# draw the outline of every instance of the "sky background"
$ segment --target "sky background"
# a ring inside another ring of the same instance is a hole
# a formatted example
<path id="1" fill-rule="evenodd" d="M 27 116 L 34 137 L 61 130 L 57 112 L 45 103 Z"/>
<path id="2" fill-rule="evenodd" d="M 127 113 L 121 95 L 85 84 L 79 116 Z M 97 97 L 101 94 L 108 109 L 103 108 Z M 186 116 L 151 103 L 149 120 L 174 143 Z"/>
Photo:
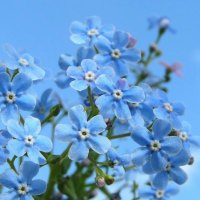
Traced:
<path id="1" fill-rule="evenodd" d="M 199 124 L 200 103 L 200 19 L 199 9 L 200 5 L 199 0 L 138 0 L 59 0 L 55 1 L 43 0 L 7 0 L 5 1 L 0 1 L 0 46 L 8 42 L 17 48 L 24 48 L 31 54 L 39 59 L 41 64 L 48 72 L 48 76 L 46 82 L 40 88 L 40 92 L 45 88 L 50 86 L 55 87 L 53 83 L 53 76 L 59 69 L 57 63 L 58 58 L 61 53 L 67 52 L 73 54 L 77 48 L 69 39 L 69 26 L 72 21 L 76 20 L 83 21 L 87 16 L 96 15 L 100 16 L 103 22 L 115 25 L 119 29 L 130 32 L 134 35 L 138 42 L 137 47 L 141 49 L 146 49 L 151 42 L 155 39 L 156 31 L 147 32 L 147 18 L 152 15 L 168 16 L 172 20 L 172 25 L 177 31 L 176 35 L 168 33 L 161 42 L 160 46 L 164 53 L 162 60 L 172 63 L 175 61 L 182 63 L 184 76 L 181 79 L 174 76 L 173 80 L 169 85 L 170 92 L 169 95 L 172 100 L 184 102 L 187 109 L 185 115 L 185 119 L 191 123 L 193 133 L 200 134 L 200 122 Z M 181 189 L 180 194 L 171 199 L 179 200 L 199 200 L 200 171 L 199 169 L 200 163 L 199 158 L 200 152 L 195 151 L 197 161 L 193 168 L 189 170 L 189 180 Z M 155 61 L 151 67 L 154 71 L 160 68 L 159 63 Z"/>

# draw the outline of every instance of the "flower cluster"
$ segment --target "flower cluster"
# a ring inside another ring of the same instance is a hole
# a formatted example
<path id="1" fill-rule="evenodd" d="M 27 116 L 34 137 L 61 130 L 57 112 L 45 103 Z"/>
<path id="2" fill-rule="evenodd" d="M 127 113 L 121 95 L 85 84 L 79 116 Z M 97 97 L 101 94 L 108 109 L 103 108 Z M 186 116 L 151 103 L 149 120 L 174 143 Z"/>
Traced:
<path id="1" fill-rule="evenodd" d="M 159 41 L 167 30 L 173 30 L 167 17 L 149 19 L 150 27 L 159 26 L 158 35 L 154 45 L 150 46 L 148 56 L 136 48 L 136 40 L 130 33 L 118 30 L 113 25 L 103 25 L 99 17 L 94 16 L 88 18 L 84 23 L 76 21 L 70 27 L 71 34 L 70 39 L 75 43 L 82 46 L 78 48 L 76 58 L 69 54 L 61 54 L 58 62 L 61 70 L 55 77 L 56 85 L 64 90 L 70 87 L 69 96 L 73 101 L 74 95 L 70 96 L 72 91 L 80 97 L 79 102 L 69 108 L 64 100 L 51 89 L 47 89 L 37 98 L 30 94 L 30 88 L 44 78 L 45 72 L 38 64 L 35 58 L 26 53 L 19 53 L 12 47 L 7 45 L 6 49 L 11 59 L 0 64 L 0 117 L 4 129 L 0 130 L 0 165 L 8 164 L 10 169 L 0 175 L 0 183 L 4 188 L 2 195 L 4 199 L 30 200 L 38 194 L 43 199 L 90 199 L 96 195 L 95 189 L 100 188 L 110 200 L 114 196 L 119 196 L 122 189 L 111 195 L 105 186 L 117 181 L 126 180 L 125 175 L 131 172 L 135 174 L 140 173 L 146 174 L 149 178 L 145 186 L 141 186 L 134 180 L 132 184 L 134 199 L 166 200 L 177 193 L 177 186 L 186 182 L 188 176 L 181 166 L 192 165 L 194 160 L 191 146 L 200 146 L 200 137 L 191 134 L 189 124 L 181 119 L 186 108 L 179 102 L 174 102 L 167 97 L 166 89 L 163 85 L 171 80 L 171 73 L 176 72 L 176 68 L 164 64 L 166 72 L 163 79 L 155 79 L 147 69 L 152 60 L 161 56 L 161 52 L 158 47 Z M 42 167 L 48 165 L 50 170 L 47 188 L 45 182 L 34 178 Z M 53 125 L 51 139 L 43 134 L 43 125 L 49 132 L 49 124 Z M 129 151 L 123 151 L 123 138 L 127 138 L 126 147 Z M 16 159 L 21 164 L 17 167 Z M 59 142 L 64 142 L 60 146 Z"/>

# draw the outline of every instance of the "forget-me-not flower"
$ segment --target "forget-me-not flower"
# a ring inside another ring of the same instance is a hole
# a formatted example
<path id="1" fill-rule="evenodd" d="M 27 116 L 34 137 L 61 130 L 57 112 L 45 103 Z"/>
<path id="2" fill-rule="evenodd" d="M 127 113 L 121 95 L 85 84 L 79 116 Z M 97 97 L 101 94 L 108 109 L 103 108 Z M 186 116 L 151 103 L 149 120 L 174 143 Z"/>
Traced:
<path id="1" fill-rule="evenodd" d="M 141 146 L 134 152 L 133 153 L 133 164 L 138 165 L 142 165 L 149 161 L 154 171 L 159 171 L 163 169 L 167 166 L 167 156 L 171 155 L 175 155 L 179 153 L 182 149 L 182 143 L 179 137 L 175 136 L 169 136 L 167 135 L 171 132 L 172 128 L 169 122 L 162 120 L 158 120 L 154 122 L 152 132 L 150 132 L 147 128 L 138 126 L 132 127 L 132 139 Z"/>
<path id="2" fill-rule="evenodd" d="M 72 33 L 71 37 L 70 37 L 73 42 L 77 44 L 89 44 L 89 46 L 94 45 L 98 40 L 100 36 L 106 38 L 111 38 L 115 30 L 114 26 L 110 25 L 102 25 L 101 20 L 99 17 L 95 16 L 90 16 L 86 21 L 86 23 L 82 23 L 77 21 L 72 22 L 70 29 L 71 33 Z"/>
<path id="3" fill-rule="evenodd" d="M 20 110 L 28 111 L 32 111 L 35 107 L 36 103 L 36 98 L 31 95 L 27 94 L 26 91 L 30 88 L 32 84 L 32 80 L 26 75 L 22 73 L 16 75 L 12 81 L 11 80 L 10 76 L 6 73 L 0 73 L 0 78 L 1 82 L 0 87 L 0 113 L 1 119 L 4 124 L 6 124 L 8 120 L 12 119 L 19 120 L 20 114 Z"/>
<path id="4" fill-rule="evenodd" d="M 115 112 L 114 113 L 118 119 L 125 120 L 131 119 L 131 113 L 128 104 L 131 103 L 139 103 L 143 101 L 145 97 L 142 88 L 138 87 L 139 86 L 129 87 L 126 79 L 121 79 L 116 82 L 118 83 L 115 83 L 105 75 L 101 75 L 95 82 L 98 89 L 102 91 L 103 94 L 97 98 L 95 103 L 102 113 L 103 112 L 107 112 L 111 110 Z"/>
<path id="5" fill-rule="evenodd" d="M 134 48 L 127 48 L 127 46 L 129 42 L 129 38 L 128 33 L 117 31 L 114 35 L 112 40 L 110 42 L 109 40 L 102 37 L 101 36 L 96 44 L 97 49 L 101 52 L 94 57 L 98 64 L 102 66 L 111 65 L 113 66 L 115 71 L 117 75 L 121 76 L 127 76 L 129 72 L 129 68 L 128 66 L 129 64 L 134 62 L 134 63 L 139 61 L 141 56 L 139 51 Z"/>
<path id="6" fill-rule="evenodd" d="M 96 62 L 90 59 L 84 59 L 81 63 L 80 67 L 69 67 L 67 70 L 67 75 L 73 79 L 70 84 L 70 86 L 74 89 L 78 91 L 82 91 L 86 89 L 90 86 L 92 89 L 95 88 L 95 81 L 100 75 L 104 74 L 108 76 L 112 76 L 114 73 L 112 69 L 113 68 L 107 67 L 98 69 Z"/>
<path id="7" fill-rule="evenodd" d="M 39 170 L 39 165 L 36 164 L 30 161 L 26 161 L 22 163 L 22 164 L 19 171 L 19 175 L 16 175 L 11 169 L 7 170 L 2 174 L 0 176 L 0 184 L 7 188 L 9 190 L 7 191 L 6 191 L 0 195 L 0 199 L 9 200 L 33 200 L 33 196 L 35 196 L 43 194 L 46 190 L 46 182 L 40 179 L 34 179 L 34 177 L 38 174 Z"/>
<path id="8" fill-rule="evenodd" d="M 9 120 L 7 124 L 7 128 L 10 134 L 12 135 L 13 139 L 11 139 L 8 143 L 8 148 L 12 153 L 18 157 L 22 157 L 26 152 L 30 160 L 38 164 L 43 164 L 47 161 L 46 160 L 42 154 L 39 152 L 50 152 L 52 149 L 52 143 L 50 139 L 46 136 L 40 135 L 41 129 L 41 124 L 39 120 L 39 119 L 30 116 L 26 118 L 25 119 L 24 126 L 21 126 L 18 122 L 18 121 L 13 120 Z"/>
<path id="9" fill-rule="evenodd" d="M 106 125 L 102 116 L 101 115 L 97 115 L 93 117 L 88 121 L 86 111 L 85 113 L 84 108 L 82 105 L 73 106 L 69 112 L 69 117 L 71 121 L 71 123 L 65 124 L 58 124 L 56 127 L 55 134 L 56 132 L 56 138 L 64 142 L 68 142 L 73 144 L 70 148 L 68 155 L 71 160 L 78 161 L 82 161 L 87 158 L 89 153 L 89 149 L 93 149 L 96 153 L 100 154 L 104 154 L 107 152 L 111 145 L 111 144 L 110 140 L 105 136 L 99 134 L 103 132 L 104 132 L 106 128 Z"/>

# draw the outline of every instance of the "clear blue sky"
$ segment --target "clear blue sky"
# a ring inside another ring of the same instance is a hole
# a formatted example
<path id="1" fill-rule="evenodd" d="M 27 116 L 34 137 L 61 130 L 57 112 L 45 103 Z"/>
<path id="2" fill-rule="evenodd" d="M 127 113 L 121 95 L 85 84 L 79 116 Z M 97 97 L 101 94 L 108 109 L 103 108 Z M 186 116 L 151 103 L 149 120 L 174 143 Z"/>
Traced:
<path id="1" fill-rule="evenodd" d="M 169 96 L 174 100 L 183 101 L 187 108 L 185 119 L 191 122 L 194 133 L 200 134 L 200 125 L 199 121 L 200 105 L 200 47 L 199 39 L 200 35 L 200 16 L 199 12 L 200 4 L 199 0 L 188 1 L 186 0 L 108 0 L 59 0 L 55 1 L 45 0 L 7 0 L 0 2 L 0 45 L 7 43 L 11 43 L 17 48 L 24 48 L 39 59 L 41 63 L 49 72 L 50 80 L 54 73 L 58 71 L 57 60 L 59 55 L 64 52 L 75 52 L 76 46 L 69 41 L 69 26 L 72 20 L 78 20 L 83 21 L 87 16 L 94 15 L 100 16 L 105 23 L 111 23 L 115 25 L 120 29 L 133 33 L 138 41 L 138 47 L 145 48 L 155 38 L 155 32 L 147 33 L 147 23 L 146 19 L 153 14 L 168 16 L 171 19 L 173 27 L 177 30 L 177 35 L 168 34 L 161 43 L 164 54 L 163 60 L 171 62 L 178 61 L 184 65 L 184 76 L 181 80 L 175 77 L 172 83 L 169 84 L 170 92 Z M 173 198 L 179 200 L 199 200 L 200 170 L 198 170 L 199 162 L 198 162 L 191 173 L 189 181 L 182 189 L 179 195 Z M 154 70 L 160 66 L 155 62 L 153 66 Z M 47 87 L 44 84 L 43 88 Z"/>

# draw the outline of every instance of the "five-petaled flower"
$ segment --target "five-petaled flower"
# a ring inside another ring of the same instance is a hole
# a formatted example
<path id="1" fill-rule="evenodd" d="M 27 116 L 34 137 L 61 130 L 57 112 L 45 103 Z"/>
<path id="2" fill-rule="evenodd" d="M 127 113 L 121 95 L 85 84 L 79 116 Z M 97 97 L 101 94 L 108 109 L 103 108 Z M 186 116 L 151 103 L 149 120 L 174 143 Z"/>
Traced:
<path id="1" fill-rule="evenodd" d="M 102 116 L 101 115 L 97 115 L 93 117 L 88 121 L 86 111 L 85 113 L 84 108 L 82 105 L 73 106 L 69 112 L 69 117 L 71 121 L 71 123 L 65 124 L 58 124 L 55 131 L 56 133 L 56 138 L 57 138 L 62 141 L 72 143 L 72 147 L 71 145 L 68 155 L 71 160 L 78 161 L 82 161 L 88 157 L 89 150 L 90 148 L 99 154 L 104 154 L 107 152 L 111 145 L 111 144 L 110 140 L 105 136 L 99 134 L 103 132 L 104 132 L 106 128 L 106 125 Z"/>

